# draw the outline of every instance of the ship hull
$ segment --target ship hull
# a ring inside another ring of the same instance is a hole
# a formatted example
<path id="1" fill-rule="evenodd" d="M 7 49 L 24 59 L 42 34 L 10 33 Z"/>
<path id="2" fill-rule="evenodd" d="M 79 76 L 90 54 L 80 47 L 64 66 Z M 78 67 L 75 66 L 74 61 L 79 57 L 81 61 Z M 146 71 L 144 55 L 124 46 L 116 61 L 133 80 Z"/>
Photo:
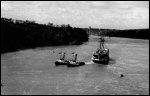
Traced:
<path id="1" fill-rule="evenodd" d="M 103 64 L 108 64 L 109 62 L 109 49 L 104 49 L 103 51 L 102 49 L 100 53 L 98 53 L 94 52 L 93 57 L 91 58 L 94 63 Z"/>

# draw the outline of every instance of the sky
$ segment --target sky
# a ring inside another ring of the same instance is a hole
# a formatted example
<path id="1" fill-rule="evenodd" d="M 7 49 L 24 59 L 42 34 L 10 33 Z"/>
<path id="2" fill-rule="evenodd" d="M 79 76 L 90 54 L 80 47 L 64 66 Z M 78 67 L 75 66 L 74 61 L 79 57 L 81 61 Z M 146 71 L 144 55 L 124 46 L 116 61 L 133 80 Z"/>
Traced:
<path id="1" fill-rule="evenodd" d="M 1 17 L 17 19 L 24 20 L 33 20 L 37 22 L 37 23 L 46 24 L 49 22 L 59 25 L 64 24 L 69 24 L 74 27 L 79 27 L 83 28 L 91 26 L 91 27 L 96 28 L 120 29 L 134 29 L 149 28 L 149 1 L 1 1 Z"/>

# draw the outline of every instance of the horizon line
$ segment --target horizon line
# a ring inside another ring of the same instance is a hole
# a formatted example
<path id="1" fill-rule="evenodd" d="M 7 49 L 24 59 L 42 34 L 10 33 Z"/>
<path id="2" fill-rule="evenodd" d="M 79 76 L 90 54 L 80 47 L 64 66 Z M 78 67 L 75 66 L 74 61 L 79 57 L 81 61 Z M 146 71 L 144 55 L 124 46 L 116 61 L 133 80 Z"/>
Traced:
<path id="1" fill-rule="evenodd" d="M 91 29 L 100 29 L 98 30 L 103 29 L 117 30 L 136 30 L 135 28 L 133 29 L 125 29 L 111 28 L 101 28 L 95 27 L 91 27 L 91 26 L 90 24 L 89 27 L 79 27 L 80 26 L 76 27 L 78 26 L 74 26 L 70 24 L 57 24 L 52 22 L 42 23 L 35 21 L 37 20 L 32 20 L 24 19 L 26 20 L 23 19 L 17 19 L 4 17 L 0 17 L 3 18 L 10 19 L 23 21 L 27 21 L 28 20 L 29 21 L 33 21 L 37 24 L 42 25 L 48 25 L 46 24 L 51 23 L 55 25 L 53 26 L 58 25 L 58 26 L 65 25 L 70 25 L 71 27 L 82 28 L 88 28 L 89 29 L 90 26 Z M 139 29 L 150 29 L 148 28 L 137 28 L 137 31 Z"/>

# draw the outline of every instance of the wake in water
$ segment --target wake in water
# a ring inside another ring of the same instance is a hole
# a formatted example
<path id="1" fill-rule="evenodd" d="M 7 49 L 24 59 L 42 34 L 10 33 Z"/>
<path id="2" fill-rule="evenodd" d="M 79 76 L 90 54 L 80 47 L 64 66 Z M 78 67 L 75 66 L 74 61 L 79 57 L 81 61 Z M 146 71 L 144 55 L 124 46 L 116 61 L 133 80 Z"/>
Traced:
<path id="1" fill-rule="evenodd" d="M 115 64 L 116 62 L 117 61 L 113 58 L 110 58 L 109 60 L 109 64 Z M 88 65 L 91 64 L 96 64 L 92 61 L 88 62 L 86 62 L 84 63 Z"/>
<path id="2" fill-rule="evenodd" d="M 89 65 L 90 64 L 94 64 L 94 62 L 92 61 L 88 62 L 85 62 L 85 64 Z"/>

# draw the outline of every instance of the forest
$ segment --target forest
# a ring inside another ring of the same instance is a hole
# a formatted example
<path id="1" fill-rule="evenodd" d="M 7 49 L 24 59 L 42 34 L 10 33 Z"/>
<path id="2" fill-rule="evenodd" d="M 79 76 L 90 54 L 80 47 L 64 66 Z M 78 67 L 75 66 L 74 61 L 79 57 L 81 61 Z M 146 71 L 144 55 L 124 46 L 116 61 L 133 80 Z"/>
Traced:
<path id="1" fill-rule="evenodd" d="M 141 39 L 149 39 L 149 29 L 127 29 L 123 30 L 117 29 L 102 29 L 94 28 L 88 29 L 90 28 L 84 28 L 84 30 L 89 31 L 89 34 L 94 35 L 101 35 L 113 37 L 121 37 L 126 38 Z"/>
<path id="2" fill-rule="evenodd" d="M 1 18 L 1 53 L 9 52 L 14 51 L 30 48 L 33 48 L 47 46 L 68 45 L 76 45 L 81 44 L 84 42 L 88 41 L 89 34 L 84 30 L 82 28 L 72 27 L 69 24 L 65 25 L 66 24 L 58 25 L 54 25 L 53 23 L 43 24 L 39 24 L 34 21 L 24 20 L 15 20 L 11 18 Z"/>

